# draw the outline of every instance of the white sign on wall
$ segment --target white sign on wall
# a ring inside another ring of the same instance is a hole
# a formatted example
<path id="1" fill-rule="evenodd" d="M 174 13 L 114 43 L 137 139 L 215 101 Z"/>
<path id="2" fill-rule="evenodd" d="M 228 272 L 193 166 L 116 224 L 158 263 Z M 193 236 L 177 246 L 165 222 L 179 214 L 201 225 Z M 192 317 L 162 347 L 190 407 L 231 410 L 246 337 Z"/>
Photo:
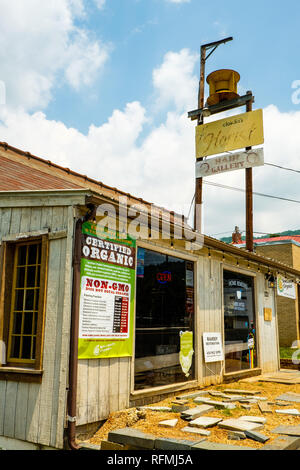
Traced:
<path id="1" fill-rule="evenodd" d="M 277 295 L 285 297 L 296 300 L 296 294 L 295 283 L 286 279 L 283 276 L 279 275 L 277 277 Z"/>
<path id="2" fill-rule="evenodd" d="M 223 350 L 221 333 L 203 333 L 203 342 L 205 362 L 207 363 L 223 361 L 224 359 L 224 355 Z"/>
<path id="3" fill-rule="evenodd" d="M 221 173 L 264 165 L 264 153 L 262 148 L 257 149 L 253 149 L 246 151 L 221 155 L 216 157 L 203 160 L 196 162 L 196 177 L 198 178 Z"/>

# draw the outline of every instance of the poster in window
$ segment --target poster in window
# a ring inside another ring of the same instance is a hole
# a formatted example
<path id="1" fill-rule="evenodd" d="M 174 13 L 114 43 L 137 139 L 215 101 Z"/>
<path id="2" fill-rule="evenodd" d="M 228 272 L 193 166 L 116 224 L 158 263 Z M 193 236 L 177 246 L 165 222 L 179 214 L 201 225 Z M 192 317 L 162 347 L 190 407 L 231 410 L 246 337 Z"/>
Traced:
<path id="1" fill-rule="evenodd" d="M 82 238 L 80 304 L 79 334 L 78 355 L 79 359 L 91 359 L 132 356 L 133 346 L 133 311 L 135 280 L 135 240 L 128 237 L 126 240 L 108 239 L 105 233 L 101 233 L 100 228 L 90 222 L 83 223 Z"/>

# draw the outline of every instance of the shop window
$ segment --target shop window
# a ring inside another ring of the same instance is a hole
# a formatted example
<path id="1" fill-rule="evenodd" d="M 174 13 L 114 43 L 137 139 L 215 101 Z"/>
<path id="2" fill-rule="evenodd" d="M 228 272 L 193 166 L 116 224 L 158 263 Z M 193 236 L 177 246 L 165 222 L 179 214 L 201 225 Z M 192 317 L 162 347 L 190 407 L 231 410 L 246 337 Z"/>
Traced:
<path id="1" fill-rule="evenodd" d="M 225 372 L 228 373 L 257 367 L 256 319 L 255 317 L 254 294 L 254 282 L 252 277 L 233 272 L 224 271 L 224 316 L 225 338 Z"/>
<path id="2" fill-rule="evenodd" d="M 5 359 L 0 371 L 6 368 L 26 368 L 40 370 L 42 365 L 42 355 L 46 276 L 48 244 L 48 237 L 43 237 L 26 243 L 5 243 L 2 247 L 2 256 L 3 262 L 1 290 L 4 294 L 1 302 L 0 308 L 3 313 L 3 322 L 1 326 L 3 342 L 5 346 Z"/>
<path id="3" fill-rule="evenodd" d="M 194 316 L 194 266 L 192 262 L 146 249 L 138 248 L 137 277 L 136 310 L 135 374 L 135 386 L 136 390 L 188 381 L 194 379 L 194 355 L 193 346 Z M 186 350 L 183 352 L 183 342 L 187 337 Z M 182 364 L 185 359 L 187 364 Z"/>

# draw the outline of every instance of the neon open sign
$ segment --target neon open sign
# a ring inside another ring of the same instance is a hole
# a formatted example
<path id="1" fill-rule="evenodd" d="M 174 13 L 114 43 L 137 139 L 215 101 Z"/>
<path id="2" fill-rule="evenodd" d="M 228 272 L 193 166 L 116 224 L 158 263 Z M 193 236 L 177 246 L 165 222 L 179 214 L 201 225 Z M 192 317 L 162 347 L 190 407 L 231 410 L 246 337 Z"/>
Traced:
<path id="1" fill-rule="evenodd" d="M 172 278 L 171 272 L 167 271 L 163 271 L 165 272 L 157 273 L 156 277 L 158 282 L 161 284 L 167 284 L 165 283 L 171 282 Z"/>

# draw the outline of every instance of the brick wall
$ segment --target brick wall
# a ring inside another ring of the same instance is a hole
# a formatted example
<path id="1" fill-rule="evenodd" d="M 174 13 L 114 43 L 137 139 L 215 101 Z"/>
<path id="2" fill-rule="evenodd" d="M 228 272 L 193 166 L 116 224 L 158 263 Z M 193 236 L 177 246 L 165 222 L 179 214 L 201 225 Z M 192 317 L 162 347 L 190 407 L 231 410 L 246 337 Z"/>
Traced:
<path id="1" fill-rule="evenodd" d="M 280 346 L 291 346 L 293 342 L 300 339 L 299 324 L 299 317 L 298 300 L 294 301 L 294 300 L 278 296 L 277 297 L 278 328 L 279 330 L 279 340 Z M 285 244 L 271 245 L 260 246 L 255 248 L 256 253 L 273 259 L 300 270 L 300 247 L 296 246 L 289 242 Z"/>

